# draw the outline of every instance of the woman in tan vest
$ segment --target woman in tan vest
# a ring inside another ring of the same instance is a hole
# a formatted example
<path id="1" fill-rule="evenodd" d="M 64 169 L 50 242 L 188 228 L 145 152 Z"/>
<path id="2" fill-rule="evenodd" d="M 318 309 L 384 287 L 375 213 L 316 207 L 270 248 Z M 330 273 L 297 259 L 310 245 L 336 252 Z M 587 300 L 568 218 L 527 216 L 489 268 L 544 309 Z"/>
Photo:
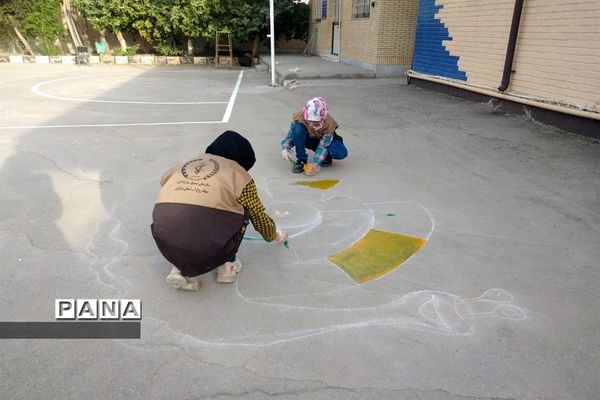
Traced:
<path id="1" fill-rule="evenodd" d="M 206 150 L 205 154 L 178 165 L 161 176 L 161 188 L 153 213 L 152 233 L 156 243 L 163 256 L 174 265 L 166 280 L 172 287 L 187 290 L 198 290 L 199 282 L 191 278 L 217 269 L 217 281 L 223 283 L 233 283 L 242 265 L 236 256 L 249 220 L 267 242 L 287 240 L 287 233 L 276 229 L 275 223 L 265 212 L 254 182 L 248 171 L 255 164 L 255 156 L 251 144 L 237 132 L 225 131 Z"/>

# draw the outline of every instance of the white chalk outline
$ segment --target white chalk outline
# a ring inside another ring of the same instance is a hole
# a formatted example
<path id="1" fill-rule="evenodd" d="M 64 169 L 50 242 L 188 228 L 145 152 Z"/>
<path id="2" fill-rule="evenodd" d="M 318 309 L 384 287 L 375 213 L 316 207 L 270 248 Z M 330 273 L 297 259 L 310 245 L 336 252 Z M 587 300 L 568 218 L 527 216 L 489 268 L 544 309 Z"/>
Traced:
<path id="1" fill-rule="evenodd" d="M 510 292 L 496 288 L 489 289 L 479 296 L 474 298 L 460 297 L 451 293 L 435 290 L 418 290 L 399 295 L 379 305 L 358 307 L 322 307 L 299 304 L 291 304 L 261 301 L 291 297 L 311 296 L 335 293 L 350 289 L 364 290 L 364 285 L 355 284 L 330 291 L 283 296 L 246 297 L 239 291 L 239 278 L 235 285 L 236 296 L 243 302 L 261 307 L 274 307 L 290 312 L 294 310 L 327 313 L 338 316 L 338 321 L 328 325 L 288 330 L 271 334 L 257 334 L 253 333 L 249 336 L 232 336 L 216 339 L 204 339 L 172 329 L 168 321 L 151 317 L 144 320 L 155 322 L 167 330 L 168 340 L 177 346 L 194 347 L 221 347 L 266 348 L 348 330 L 389 328 L 398 329 L 410 329 L 430 333 L 451 336 L 467 336 L 475 334 L 476 318 L 497 318 L 519 321 L 527 319 L 527 314 L 525 310 L 513 304 L 514 298 Z M 124 282 L 121 276 L 115 274 L 112 270 L 126 255 L 129 244 L 118 236 L 121 226 L 121 220 L 114 215 L 118 207 L 130 198 L 133 189 L 125 200 L 116 204 L 103 220 L 98 223 L 96 232 L 91 236 L 86 250 L 95 260 L 92 266 L 100 283 L 116 289 L 121 293 L 126 292 L 129 282 Z M 108 260 L 104 265 L 98 266 L 101 256 L 94 253 L 95 236 L 100 232 L 100 224 L 108 221 L 112 222 L 107 227 L 108 237 L 119 245 L 118 254 Z M 170 348 L 174 345 L 153 342 L 153 338 L 149 337 L 144 342 L 136 344 L 125 341 L 119 343 L 126 347 L 136 348 L 145 347 L 148 340 L 155 346 Z M 403 201 L 377 202 L 362 203 L 371 205 L 413 203 L 421 207 L 434 224 L 431 214 L 418 202 L 410 200 Z M 120 287 L 102 282 L 101 273 L 113 281 L 121 281 Z M 431 237 L 434 230 L 433 224 L 427 238 Z M 339 321 L 339 317 L 351 319 L 346 321 Z M 372 314 L 381 310 L 381 316 Z"/>
<path id="2" fill-rule="evenodd" d="M 334 333 L 357 329 L 374 329 L 382 327 L 401 329 L 407 329 L 448 336 L 469 336 L 475 334 L 476 318 L 497 318 L 518 321 L 527 320 L 527 314 L 525 310 L 513 304 L 514 298 L 511 293 L 503 289 L 491 288 L 479 296 L 472 298 L 463 298 L 450 293 L 434 290 L 422 290 L 406 293 L 381 306 L 338 309 L 313 310 L 352 317 L 359 313 L 364 315 L 352 321 L 331 324 L 319 327 L 292 330 L 270 334 L 255 334 L 210 340 L 201 338 L 173 330 L 168 322 L 155 318 L 146 319 L 162 325 L 174 336 L 173 340 L 180 345 L 194 347 L 222 347 L 265 348 Z M 372 312 L 377 310 L 388 311 L 396 310 L 398 314 L 394 316 L 373 317 Z M 126 346 L 136 347 L 140 345 L 127 342 L 122 342 Z M 478 310 L 476 306 L 482 304 L 488 306 L 483 310 Z M 500 297 L 500 299 L 488 299 L 493 296 Z M 283 308 L 284 303 L 275 305 Z"/>
<path id="3" fill-rule="evenodd" d="M 228 123 L 230 118 L 243 76 L 243 69 L 239 74 L 233 91 L 228 102 L 143 102 L 123 101 L 101 100 L 92 100 L 71 98 L 51 95 L 42 92 L 38 89 L 44 85 L 49 83 L 89 77 L 90 76 L 81 76 L 65 78 L 38 83 L 30 89 L 34 94 L 58 100 L 88 102 L 109 103 L 136 104 L 141 105 L 196 105 L 219 104 L 228 104 L 222 119 L 219 121 L 186 121 L 164 122 L 140 123 L 124 123 L 102 124 L 71 124 L 49 125 L 33 125 L 11 126 L 0 126 L 0 130 L 17 129 L 36 129 L 59 128 L 76 128 L 107 127 L 155 126 L 176 125 L 218 124 Z"/>
<path id="4" fill-rule="evenodd" d="M 308 297 L 319 295 L 325 295 L 343 291 L 367 285 L 383 278 L 395 271 L 401 266 L 407 263 L 423 249 L 420 249 L 405 260 L 393 269 L 375 278 L 363 283 L 356 283 L 354 280 L 350 285 L 326 291 L 286 295 L 251 297 L 245 295 L 240 291 L 239 284 L 239 279 L 235 281 L 236 295 L 248 303 L 263 305 L 289 307 L 323 311 L 333 311 L 338 309 L 331 309 L 324 307 L 317 307 L 298 305 L 288 305 L 284 303 L 273 303 L 266 301 L 273 299 Z M 368 205 L 397 204 L 415 204 L 421 208 L 429 219 L 431 224 L 430 228 L 424 239 L 427 244 L 435 229 L 435 221 L 433 217 L 425 207 L 417 201 L 411 200 L 401 200 L 399 201 L 361 203 L 371 212 L 371 219 L 369 224 L 366 228 L 365 233 L 354 242 L 346 247 L 350 247 L 363 238 L 375 225 L 375 215 L 374 210 Z M 351 277 L 334 263 L 329 260 L 327 255 L 322 257 L 312 258 L 303 260 L 304 263 L 310 263 L 324 259 L 334 267 L 342 272 L 344 276 Z M 357 210 L 342 210 L 340 211 L 324 211 L 324 213 L 331 212 L 336 212 L 359 211 Z M 296 260 L 296 264 L 300 263 L 300 259 L 292 247 Z M 400 232 L 390 231 L 377 228 L 379 230 L 396 234 L 403 234 Z M 272 194 L 268 188 L 264 189 L 272 199 Z M 352 197 L 341 195 L 336 196 L 350 198 Z M 325 195 L 324 193 L 321 200 L 325 200 Z M 301 231 L 296 236 L 306 232 Z"/>
<path id="5" fill-rule="evenodd" d="M 333 190 L 321 194 L 321 202 L 337 197 L 342 197 L 350 199 L 355 199 L 365 207 L 364 209 L 348 210 L 333 210 L 321 211 L 321 214 L 332 213 L 346 213 L 353 212 L 370 211 L 371 217 L 367 225 L 363 234 L 346 248 L 350 247 L 362 239 L 375 225 L 375 212 L 369 205 L 402 204 L 414 204 L 421 208 L 430 221 L 431 225 L 429 232 L 423 236 L 417 236 L 428 242 L 435 229 L 435 221 L 432 215 L 423 205 L 416 201 L 412 200 L 404 200 L 381 202 L 363 202 L 356 198 L 345 195 L 338 194 Z M 374 279 L 358 285 L 363 285 L 369 282 L 379 280 L 395 270 L 402 265 L 407 263 L 422 250 L 419 250 L 395 268 Z M 271 201 L 275 200 L 273 194 L 269 188 L 269 181 L 265 179 L 265 187 L 260 187 L 269 197 Z M 314 228 L 316 226 L 311 224 L 308 228 L 289 236 L 292 238 L 302 235 Z M 339 269 L 337 265 L 328 260 L 327 256 L 322 257 L 310 258 L 302 261 L 307 263 L 317 261 L 323 258 L 327 259 L 332 265 Z M 405 232 L 393 231 L 377 228 L 378 230 L 396 234 L 406 234 Z M 293 248 L 291 250 L 298 261 L 300 259 Z M 340 243 L 348 238 L 344 237 L 333 243 Z M 291 182 L 298 181 L 294 178 L 283 178 Z M 295 203 L 288 201 L 281 201 L 280 203 Z M 262 266 L 268 266 L 264 262 Z M 298 203 L 305 206 L 307 204 Z M 350 275 L 344 272 L 346 276 Z M 339 291 L 339 288 L 333 291 Z M 293 297 L 298 295 L 289 295 Z M 279 178 L 271 178 L 273 180 Z"/>

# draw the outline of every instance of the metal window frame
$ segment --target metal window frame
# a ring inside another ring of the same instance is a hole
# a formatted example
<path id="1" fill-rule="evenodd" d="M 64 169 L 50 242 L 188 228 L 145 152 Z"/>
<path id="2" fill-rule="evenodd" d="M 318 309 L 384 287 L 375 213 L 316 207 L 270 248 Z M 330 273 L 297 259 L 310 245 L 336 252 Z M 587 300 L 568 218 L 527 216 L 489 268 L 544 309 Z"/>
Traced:
<path id="1" fill-rule="evenodd" d="M 313 5 L 312 13 L 313 19 L 315 22 L 319 22 L 323 19 L 322 12 L 322 5 L 323 1 L 321 0 L 312 0 L 311 2 Z"/>
<path id="2" fill-rule="evenodd" d="M 352 7 L 352 14 L 353 18 L 360 19 L 365 18 L 369 18 L 370 16 L 371 0 L 353 0 Z"/>

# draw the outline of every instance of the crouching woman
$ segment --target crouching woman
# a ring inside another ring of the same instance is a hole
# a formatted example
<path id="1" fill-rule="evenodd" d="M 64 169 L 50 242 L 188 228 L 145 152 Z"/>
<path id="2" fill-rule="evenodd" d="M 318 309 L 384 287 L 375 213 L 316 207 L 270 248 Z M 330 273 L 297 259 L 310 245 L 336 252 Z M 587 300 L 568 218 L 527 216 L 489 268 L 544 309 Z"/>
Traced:
<path id="1" fill-rule="evenodd" d="M 284 242 L 288 234 L 277 229 L 273 220 L 266 214 L 252 177 L 248 172 L 255 163 L 255 154 L 249 141 L 236 132 L 227 131 L 222 134 L 206 149 L 206 153 L 172 168 L 161 177 L 161 188 L 153 212 L 152 235 L 162 255 L 174 266 L 166 280 L 172 287 L 185 290 L 198 290 L 199 284 L 195 277 L 217 269 L 217 281 L 223 283 L 233 283 L 242 266 L 236 256 L 249 221 L 267 242 Z"/>

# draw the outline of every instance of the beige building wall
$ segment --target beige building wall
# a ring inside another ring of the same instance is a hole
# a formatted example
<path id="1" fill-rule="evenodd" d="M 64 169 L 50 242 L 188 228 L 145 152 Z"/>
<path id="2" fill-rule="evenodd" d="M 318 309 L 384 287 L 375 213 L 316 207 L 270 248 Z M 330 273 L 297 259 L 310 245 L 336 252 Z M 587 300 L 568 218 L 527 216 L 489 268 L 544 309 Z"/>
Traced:
<path id="1" fill-rule="evenodd" d="M 321 21 L 315 21 L 312 9 L 313 5 L 311 1 L 311 10 L 309 26 L 309 41 L 311 35 L 313 41 L 310 45 L 310 49 L 315 52 L 322 54 L 331 54 L 331 43 L 333 25 L 332 27 L 332 15 L 330 15 L 330 10 L 331 6 L 328 1 L 328 11 L 326 19 L 321 19 Z"/>
<path id="2" fill-rule="evenodd" d="M 458 64 L 459 70 L 466 72 L 469 84 L 495 89 L 501 84 L 503 69 L 515 0 L 498 0 L 492 1 L 470 0 L 444 0 L 435 4 L 443 3 L 443 7 L 439 11 L 437 16 L 444 24 L 448 30 L 449 35 L 452 39 L 441 42 L 451 54 L 459 57 Z"/>
<path id="3" fill-rule="evenodd" d="M 410 65 L 412 61 L 415 34 L 416 20 L 418 5 L 418 0 L 386 0 L 376 2 L 378 8 L 381 3 L 384 7 L 378 21 L 380 32 L 378 36 L 377 53 L 376 64 L 391 64 Z"/>
<path id="4" fill-rule="evenodd" d="M 375 7 L 370 7 L 370 16 L 366 18 L 353 18 L 353 0 L 341 0 L 341 9 L 340 20 L 341 24 L 339 57 L 342 62 L 359 66 L 375 71 L 382 75 L 396 75 L 401 73 L 409 67 L 412 59 L 418 0 L 375 0 Z M 327 55 L 332 53 L 333 8 L 334 0 L 328 0 L 328 18 L 319 22 L 315 22 L 311 11 L 310 34 L 318 29 L 315 45 L 310 47 L 318 54 Z"/>
<path id="5" fill-rule="evenodd" d="M 568 104 L 591 109 L 600 112 L 600 0 L 580 0 L 575 2 L 566 0 L 527 0 L 524 6 L 518 38 L 512 77 L 508 92 L 560 101 Z"/>
<path id="6" fill-rule="evenodd" d="M 341 14 L 341 36 L 340 57 L 364 63 L 375 65 L 377 61 L 377 51 L 378 37 L 380 30 L 378 22 L 383 7 L 379 7 L 371 8 L 371 13 L 369 18 L 354 18 L 352 15 L 352 0 L 343 2 Z"/>
<path id="7" fill-rule="evenodd" d="M 600 112 L 600 0 L 525 0 L 522 12 L 510 83 L 505 93 L 539 101 L 572 106 L 585 110 Z M 478 0 L 436 0 L 435 5 L 440 7 L 434 18 L 446 28 L 450 39 L 442 40 L 441 44 L 450 54 L 450 58 L 457 57 L 458 70 L 466 75 L 466 83 L 496 91 L 501 83 L 515 0 L 482 1 Z M 421 61 L 419 68 L 426 69 L 429 62 L 435 71 L 436 61 L 449 58 L 441 54 L 430 53 L 426 61 Z M 452 78 L 447 71 L 439 69 L 438 75 Z M 425 39 L 435 41 L 437 36 L 433 33 Z M 424 54 L 428 52 L 419 48 L 416 53 Z"/>

